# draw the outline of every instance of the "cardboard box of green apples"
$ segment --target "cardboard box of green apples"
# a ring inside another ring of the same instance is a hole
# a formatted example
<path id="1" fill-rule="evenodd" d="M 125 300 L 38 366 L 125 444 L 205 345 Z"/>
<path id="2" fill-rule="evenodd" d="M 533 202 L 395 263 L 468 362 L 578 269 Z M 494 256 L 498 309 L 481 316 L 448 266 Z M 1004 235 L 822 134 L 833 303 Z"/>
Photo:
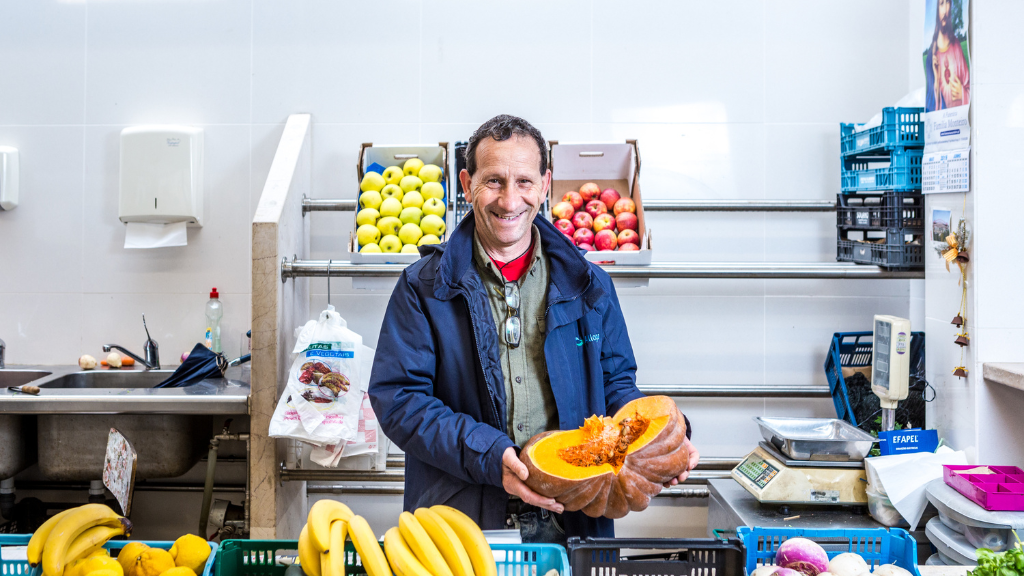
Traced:
<path id="1" fill-rule="evenodd" d="M 448 144 L 443 142 L 436 145 L 395 145 L 375 146 L 371 143 L 362 144 L 357 161 L 358 190 L 355 222 L 349 243 L 350 259 L 353 264 L 412 263 L 419 259 L 418 246 L 446 241 L 448 231 L 448 191 L 451 187 L 448 165 Z"/>
<path id="2" fill-rule="evenodd" d="M 640 158 L 636 139 L 618 143 L 569 143 L 549 142 L 552 182 L 549 194 L 549 217 L 575 244 L 588 250 L 584 256 L 590 261 L 604 264 L 649 265 L 652 260 L 651 231 L 646 225 L 640 190 Z M 599 233 L 605 229 L 611 240 L 608 245 L 602 245 Z M 623 215 L 628 221 L 620 220 L 620 209 L 624 204 Z M 599 211 L 590 209 L 589 202 L 594 202 Z M 627 227 L 630 236 L 627 240 L 623 235 Z M 566 197 L 568 193 L 576 194 L 572 198 Z M 617 246 L 620 241 L 627 241 L 621 246 Z M 575 236 L 578 231 L 584 236 Z"/>

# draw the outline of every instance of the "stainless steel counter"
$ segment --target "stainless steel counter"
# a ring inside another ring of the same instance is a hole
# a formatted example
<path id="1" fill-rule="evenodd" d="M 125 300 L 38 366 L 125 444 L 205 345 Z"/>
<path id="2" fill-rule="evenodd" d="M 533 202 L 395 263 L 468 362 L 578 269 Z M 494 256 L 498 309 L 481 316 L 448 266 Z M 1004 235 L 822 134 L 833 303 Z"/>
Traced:
<path id="1" fill-rule="evenodd" d="M 96 376 L 109 371 L 99 368 L 93 371 L 83 371 L 77 366 L 10 366 L 0 371 L 5 377 L 27 370 L 51 372 L 48 376 L 25 383 L 40 387 L 41 391 L 37 396 L 10 391 L 6 387 L 0 390 L 0 414 L 164 414 L 219 415 L 248 414 L 250 387 L 246 382 L 224 379 L 209 379 L 188 387 L 157 389 L 151 387 L 171 375 L 172 370 L 144 371 L 137 365 L 132 369 L 111 370 L 106 375 L 118 381 L 101 386 L 82 385 L 83 375 Z"/>

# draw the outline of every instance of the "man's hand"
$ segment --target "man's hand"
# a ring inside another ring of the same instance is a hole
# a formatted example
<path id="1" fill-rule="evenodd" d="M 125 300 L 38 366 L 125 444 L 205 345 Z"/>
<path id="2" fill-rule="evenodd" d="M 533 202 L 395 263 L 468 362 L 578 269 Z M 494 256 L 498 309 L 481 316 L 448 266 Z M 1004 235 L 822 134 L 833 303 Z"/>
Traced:
<path id="1" fill-rule="evenodd" d="M 503 453 L 502 462 L 502 480 L 505 491 L 509 494 L 517 496 L 522 499 L 525 503 L 549 510 L 560 514 L 564 511 L 564 507 L 553 499 L 544 497 L 538 494 L 526 485 L 525 481 L 528 477 L 528 471 L 525 465 L 518 458 L 514 448 L 510 447 Z"/>
<path id="2" fill-rule="evenodd" d="M 700 456 L 698 451 L 687 438 L 684 437 L 684 445 L 689 453 L 689 458 L 687 466 L 687 470 L 682 473 L 677 477 L 664 484 L 665 488 L 681 483 L 686 480 L 690 473 L 698 464 Z"/>

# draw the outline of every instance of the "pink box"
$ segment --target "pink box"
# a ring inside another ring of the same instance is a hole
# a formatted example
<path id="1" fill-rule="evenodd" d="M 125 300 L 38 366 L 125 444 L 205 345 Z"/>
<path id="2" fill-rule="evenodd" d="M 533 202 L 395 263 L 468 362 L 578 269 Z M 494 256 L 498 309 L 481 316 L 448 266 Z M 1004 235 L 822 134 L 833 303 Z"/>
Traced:
<path id="1" fill-rule="evenodd" d="M 945 483 L 986 510 L 995 511 L 1024 511 L 1024 470 L 1011 466 L 983 466 L 994 472 L 990 474 L 967 474 L 963 472 L 984 467 L 975 465 L 943 465 L 943 479 Z"/>

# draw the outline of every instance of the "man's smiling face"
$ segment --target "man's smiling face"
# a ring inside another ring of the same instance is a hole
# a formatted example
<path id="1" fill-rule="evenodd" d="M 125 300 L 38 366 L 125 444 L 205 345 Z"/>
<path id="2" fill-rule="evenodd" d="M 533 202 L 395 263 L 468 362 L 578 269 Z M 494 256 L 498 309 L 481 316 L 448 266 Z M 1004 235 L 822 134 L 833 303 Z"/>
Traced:
<path id="1" fill-rule="evenodd" d="M 467 200 L 473 205 L 476 221 L 476 229 L 484 248 L 496 259 L 507 261 L 525 252 L 530 244 L 532 223 L 544 200 L 550 183 L 550 170 L 545 175 L 540 173 L 541 152 L 533 139 L 516 135 L 501 142 L 488 137 L 480 141 L 475 151 L 476 171 L 471 177 L 465 170 L 460 176 Z"/>

